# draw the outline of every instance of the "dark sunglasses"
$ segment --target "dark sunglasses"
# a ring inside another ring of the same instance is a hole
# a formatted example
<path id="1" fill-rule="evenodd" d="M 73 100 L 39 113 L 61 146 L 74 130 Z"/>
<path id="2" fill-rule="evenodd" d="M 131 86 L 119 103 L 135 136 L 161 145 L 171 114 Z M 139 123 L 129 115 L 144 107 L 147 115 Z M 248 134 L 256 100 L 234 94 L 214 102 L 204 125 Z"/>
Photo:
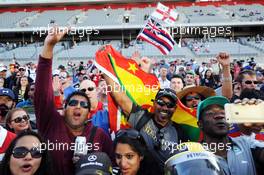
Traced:
<path id="1" fill-rule="evenodd" d="M 198 96 L 186 96 L 185 100 L 186 98 L 186 101 L 191 101 L 195 99 L 196 100 L 200 100 L 201 99 L 200 96 L 196 95 Z"/>
<path id="2" fill-rule="evenodd" d="M 85 90 L 92 91 L 96 88 L 92 87 L 87 87 L 89 88 L 85 89 L 86 88 L 79 90 L 85 93 L 87 91 Z"/>
<path id="3" fill-rule="evenodd" d="M 28 121 L 29 120 L 29 116 L 27 115 L 22 115 L 24 116 L 20 116 L 12 120 L 11 119 L 11 123 L 13 121 L 16 123 L 21 123 L 24 119 L 24 121 Z"/>
<path id="4" fill-rule="evenodd" d="M 258 85 L 258 81 L 254 81 L 248 80 L 244 82 L 244 83 L 248 85 L 252 84 L 252 83 L 256 85 L 257 83 Z"/>
<path id="5" fill-rule="evenodd" d="M 167 103 L 160 99 L 156 100 L 156 103 L 160 106 L 162 107 L 166 105 L 168 108 L 172 108 L 176 106 L 176 104 L 172 102 L 167 102 Z"/>
<path id="6" fill-rule="evenodd" d="M 137 130 L 133 129 L 123 129 L 119 130 L 116 134 L 116 138 L 125 137 L 127 137 L 133 139 L 140 139 L 140 137 L 141 137 L 139 132 Z"/>
<path id="7" fill-rule="evenodd" d="M 63 76 L 59 76 L 59 79 L 62 80 L 66 79 L 67 78 Z"/>
<path id="8" fill-rule="evenodd" d="M 19 69 L 19 71 L 25 71 L 25 69 Z"/>
<path id="9" fill-rule="evenodd" d="M 83 108 L 87 108 L 86 109 L 89 107 L 87 102 L 83 101 L 80 101 L 73 99 L 69 101 L 68 104 L 70 106 L 77 106 L 80 102 L 80 106 Z"/>
<path id="10" fill-rule="evenodd" d="M 32 158 L 40 158 L 42 157 L 42 153 L 40 149 L 35 147 L 34 147 L 29 150 L 28 148 L 24 147 L 18 147 L 14 148 L 14 149 L 12 153 L 14 158 L 23 158 L 30 152 Z"/>

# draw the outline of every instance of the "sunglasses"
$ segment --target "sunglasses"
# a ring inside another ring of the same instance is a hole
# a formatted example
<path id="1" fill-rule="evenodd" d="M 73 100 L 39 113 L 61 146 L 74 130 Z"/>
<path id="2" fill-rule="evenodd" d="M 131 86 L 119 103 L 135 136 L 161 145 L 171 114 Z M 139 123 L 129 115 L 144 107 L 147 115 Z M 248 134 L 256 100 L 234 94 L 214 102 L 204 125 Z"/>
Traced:
<path id="1" fill-rule="evenodd" d="M 196 96 L 186 96 L 186 101 L 199 100 L 201 99 L 198 95 Z"/>
<path id="2" fill-rule="evenodd" d="M 62 80 L 66 79 L 67 78 L 63 76 L 59 76 L 59 79 Z"/>
<path id="3" fill-rule="evenodd" d="M 19 71 L 25 71 L 25 69 L 19 69 Z"/>
<path id="4" fill-rule="evenodd" d="M 140 139 L 140 137 L 141 137 L 139 132 L 137 130 L 133 129 L 123 129 L 119 130 L 116 134 L 116 138 L 125 137 L 127 137 L 133 139 Z"/>
<path id="5" fill-rule="evenodd" d="M 92 91 L 96 88 L 92 87 L 87 87 L 89 88 L 85 89 L 86 88 L 79 90 L 85 93 L 87 91 L 85 90 Z"/>
<path id="6" fill-rule="evenodd" d="M 168 109 L 169 108 L 172 108 L 176 106 L 176 104 L 172 102 L 167 102 L 167 103 L 160 99 L 159 99 L 155 101 L 157 102 L 156 103 L 160 106 L 162 107 L 166 105 Z"/>
<path id="7" fill-rule="evenodd" d="M 29 116 L 27 115 L 22 115 L 24 116 L 20 116 L 12 120 L 11 119 L 11 123 L 13 121 L 16 123 L 21 123 L 24 119 L 24 121 L 28 121 L 29 120 Z"/>
<path id="8" fill-rule="evenodd" d="M 258 85 L 258 81 L 254 81 L 248 80 L 244 82 L 244 83 L 248 85 L 252 84 L 252 83 L 256 85 L 257 83 Z"/>
<path id="9" fill-rule="evenodd" d="M 29 150 L 28 148 L 24 147 L 16 147 L 13 151 L 12 153 L 14 158 L 22 158 L 26 157 L 26 155 L 30 152 L 32 158 L 41 158 L 42 156 L 42 152 L 39 148 L 35 147 L 34 147 Z"/>
<path id="10" fill-rule="evenodd" d="M 87 108 L 86 109 L 89 107 L 87 102 L 83 101 L 80 101 L 78 100 L 73 99 L 69 101 L 68 104 L 68 105 L 73 107 L 74 106 L 78 106 L 79 102 L 81 104 L 79 105 L 83 108 Z"/>

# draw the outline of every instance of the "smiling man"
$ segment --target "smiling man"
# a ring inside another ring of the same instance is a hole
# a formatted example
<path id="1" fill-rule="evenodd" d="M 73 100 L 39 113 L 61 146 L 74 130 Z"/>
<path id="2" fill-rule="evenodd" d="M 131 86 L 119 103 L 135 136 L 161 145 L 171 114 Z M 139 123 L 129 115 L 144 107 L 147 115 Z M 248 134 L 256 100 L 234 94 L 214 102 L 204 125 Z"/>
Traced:
<path id="1" fill-rule="evenodd" d="M 88 97 L 84 92 L 78 91 L 71 93 L 66 100 L 63 111 L 64 115 L 58 113 L 54 104 L 54 95 L 52 85 L 52 65 L 53 49 L 55 45 L 66 33 L 66 30 L 62 33 L 52 30 L 54 31 L 49 33 L 44 42 L 44 46 L 41 54 L 39 58 L 35 87 L 35 96 L 34 101 L 36 116 L 38 131 L 50 144 L 49 151 L 50 149 L 53 160 L 56 174 L 61 175 L 70 175 L 74 174 L 74 165 L 72 160 L 75 140 L 77 136 L 81 136 L 86 137 L 87 148 L 89 152 L 98 151 L 106 152 L 110 156 L 112 156 L 113 147 L 111 139 L 106 135 L 102 129 L 94 127 L 91 122 L 87 122 L 87 115 L 89 114 L 91 105 Z"/>
<path id="2" fill-rule="evenodd" d="M 111 94 L 114 98 L 117 103 L 126 115 L 128 120 L 132 127 L 139 131 L 143 137 L 146 143 L 148 149 L 151 153 L 155 159 L 161 171 L 163 171 L 165 162 L 171 155 L 172 148 L 180 142 L 189 141 L 187 136 L 182 129 L 181 126 L 171 121 L 172 116 L 177 107 L 177 103 L 178 99 L 175 91 L 169 88 L 165 88 L 159 90 L 155 97 L 153 101 L 153 112 L 150 112 L 141 108 L 131 101 L 127 95 L 122 91 L 111 91 Z M 103 75 L 108 85 L 114 87 L 114 83 L 112 79 L 105 75 Z"/>

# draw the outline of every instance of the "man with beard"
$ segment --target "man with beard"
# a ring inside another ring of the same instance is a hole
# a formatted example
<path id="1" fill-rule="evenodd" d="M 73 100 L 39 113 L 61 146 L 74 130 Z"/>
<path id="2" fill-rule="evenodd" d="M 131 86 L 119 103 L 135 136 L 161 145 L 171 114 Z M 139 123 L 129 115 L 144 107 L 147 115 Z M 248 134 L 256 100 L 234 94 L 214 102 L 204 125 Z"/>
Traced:
<path id="1" fill-rule="evenodd" d="M 0 163 L 4 155 L 4 154 L 9 145 L 16 135 L 10 132 L 3 128 L 3 127 L 5 124 L 5 118 L 8 111 L 15 107 L 15 101 L 14 103 L 15 96 L 12 90 L 11 90 L 7 88 L 2 88 L 4 89 L 0 89 Z"/>
<path id="2" fill-rule="evenodd" d="M 0 89 L 0 125 L 4 126 L 5 124 L 5 117 L 9 110 L 13 109 L 15 106 L 15 96 L 12 90 L 7 88 L 2 88 L 4 89 Z"/>
<path id="3" fill-rule="evenodd" d="M 264 166 L 264 143 L 256 140 L 250 137 L 244 136 L 233 138 L 228 137 L 229 126 L 226 121 L 225 114 L 224 105 L 229 102 L 227 98 L 220 96 L 214 96 L 206 99 L 200 103 L 197 109 L 198 126 L 202 130 L 204 134 L 203 145 L 213 152 L 220 157 L 219 157 L 219 161 L 226 174 L 238 175 L 257 175 L 256 168 Z M 263 172 L 263 169 L 258 172 Z"/>

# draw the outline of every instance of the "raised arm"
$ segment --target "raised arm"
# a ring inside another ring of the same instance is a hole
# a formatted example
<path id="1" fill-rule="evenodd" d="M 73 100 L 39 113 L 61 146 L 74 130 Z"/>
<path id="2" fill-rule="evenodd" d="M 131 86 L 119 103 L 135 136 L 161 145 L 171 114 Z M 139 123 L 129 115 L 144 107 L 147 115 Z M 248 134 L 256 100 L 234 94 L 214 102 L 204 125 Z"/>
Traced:
<path id="1" fill-rule="evenodd" d="M 65 35 L 66 31 L 62 32 L 59 32 L 53 28 L 53 31 L 50 31 L 44 42 L 44 46 L 41 54 L 39 60 L 37 70 L 36 81 L 35 86 L 35 93 L 34 104 L 36 115 L 37 122 L 37 126 L 39 130 L 42 134 L 47 132 L 49 129 L 50 125 L 55 119 L 50 117 L 55 115 L 59 115 L 56 110 L 56 108 L 54 104 L 54 97 L 52 83 L 52 65 L 53 49 L 56 43 Z"/>
<path id="2" fill-rule="evenodd" d="M 232 77 L 230 71 L 230 58 L 229 54 L 225 53 L 219 53 L 219 56 L 218 54 L 217 59 L 222 68 L 222 96 L 223 96 L 229 99 L 232 97 Z"/>
<path id="3" fill-rule="evenodd" d="M 112 96 L 117 103 L 118 105 L 123 111 L 126 116 L 129 116 L 130 112 L 131 112 L 133 103 L 126 94 L 125 91 L 122 91 L 119 85 L 116 83 L 109 77 L 105 74 L 103 74 L 103 76 L 107 84 L 108 88 L 108 90 L 111 89 L 111 92 L 110 92 Z"/>

